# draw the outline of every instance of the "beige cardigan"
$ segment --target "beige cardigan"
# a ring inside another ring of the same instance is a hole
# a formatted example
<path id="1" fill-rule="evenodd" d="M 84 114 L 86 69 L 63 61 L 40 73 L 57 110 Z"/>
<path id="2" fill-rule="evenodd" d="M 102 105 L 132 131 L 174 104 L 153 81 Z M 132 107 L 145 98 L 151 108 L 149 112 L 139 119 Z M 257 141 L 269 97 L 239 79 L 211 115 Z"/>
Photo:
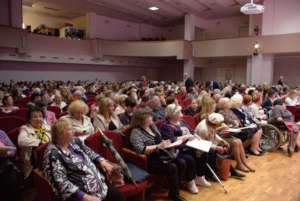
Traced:
<path id="1" fill-rule="evenodd" d="M 18 138 L 18 146 L 20 147 L 21 169 L 24 174 L 25 179 L 29 176 L 33 169 L 33 167 L 31 163 L 32 152 L 33 148 L 35 148 L 39 146 L 42 142 L 37 136 L 34 131 L 33 127 L 29 124 L 28 124 L 21 126 Z M 45 126 L 46 134 L 49 142 L 50 140 L 51 142 L 50 126 L 46 124 Z"/>
<path id="2" fill-rule="evenodd" d="M 97 126 L 100 127 L 101 130 L 106 131 L 104 130 L 109 130 L 109 122 L 106 121 L 103 115 L 99 114 L 97 114 L 94 119 L 93 124 L 95 127 L 96 128 Z M 110 119 L 114 124 L 117 128 L 117 130 L 119 130 L 123 128 L 124 127 L 119 118 L 118 117 L 118 116 L 114 117 L 110 117 L 112 118 Z"/>

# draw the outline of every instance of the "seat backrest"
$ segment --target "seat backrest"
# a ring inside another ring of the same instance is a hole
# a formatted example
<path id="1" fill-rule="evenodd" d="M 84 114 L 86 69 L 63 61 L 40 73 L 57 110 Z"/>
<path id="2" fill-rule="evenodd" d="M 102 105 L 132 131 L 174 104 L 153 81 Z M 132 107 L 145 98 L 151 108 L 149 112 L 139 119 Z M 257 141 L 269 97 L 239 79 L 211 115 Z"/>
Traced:
<path id="1" fill-rule="evenodd" d="M 50 104 L 47 108 L 47 110 L 51 111 L 55 113 L 56 118 L 58 118 L 61 112 L 61 109 L 59 107 L 55 106 L 50 106 Z"/>
<path id="2" fill-rule="evenodd" d="M 198 125 L 201 120 L 200 112 L 198 113 L 193 116 L 195 124 L 195 127 Z"/>
<path id="3" fill-rule="evenodd" d="M 183 109 L 187 108 L 191 103 L 191 99 L 189 98 L 185 99 L 183 101 Z"/>
<path id="4" fill-rule="evenodd" d="M 132 146 L 130 142 L 130 137 L 132 129 L 131 127 L 128 127 L 123 130 L 122 131 L 123 136 L 124 134 L 123 141 L 123 145 L 125 148 L 132 149 Z"/>
<path id="5" fill-rule="evenodd" d="M 8 116 L 4 117 L 0 117 L 0 122 L 1 124 L 0 129 L 1 129 L 7 133 L 11 130 L 25 124 L 26 122 L 23 118 L 16 116 Z"/>
<path id="6" fill-rule="evenodd" d="M 21 117 L 22 118 L 26 121 L 27 114 L 29 110 L 28 108 L 21 108 L 15 112 L 14 115 L 15 116 Z"/>
<path id="7" fill-rule="evenodd" d="M 96 133 L 91 135 L 85 140 L 85 144 L 95 151 L 95 152 L 99 154 L 108 160 L 115 163 L 116 162 L 115 158 L 110 149 L 106 147 L 103 139 L 99 133 Z M 104 135 L 110 139 L 111 141 L 112 139 L 112 144 L 113 146 L 119 154 L 123 157 L 122 144 L 121 134 L 113 131 L 103 131 Z"/>
<path id="8" fill-rule="evenodd" d="M 185 122 L 189 125 L 191 129 L 195 130 L 196 125 L 195 127 L 195 121 L 193 117 L 188 115 L 183 115 L 182 117 Z"/>
<path id="9" fill-rule="evenodd" d="M 18 139 L 20 128 L 21 127 L 17 127 L 13 129 L 11 129 L 11 130 L 7 132 L 7 134 L 10 139 L 14 144 L 16 146 L 18 146 Z"/>
<path id="10" fill-rule="evenodd" d="M 35 149 L 36 159 L 37 168 L 41 170 L 42 170 L 43 157 L 46 149 L 47 147 L 50 143 L 51 142 L 48 142 L 40 146 Z"/>
<path id="11" fill-rule="evenodd" d="M 297 107 L 295 106 L 286 106 L 287 111 L 288 109 L 294 116 L 296 113 Z"/>
<path id="12" fill-rule="evenodd" d="M 159 130 L 161 125 L 161 124 L 166 120 L 160 119 L 162 120 L 158 120 L 154 123 Z"/>

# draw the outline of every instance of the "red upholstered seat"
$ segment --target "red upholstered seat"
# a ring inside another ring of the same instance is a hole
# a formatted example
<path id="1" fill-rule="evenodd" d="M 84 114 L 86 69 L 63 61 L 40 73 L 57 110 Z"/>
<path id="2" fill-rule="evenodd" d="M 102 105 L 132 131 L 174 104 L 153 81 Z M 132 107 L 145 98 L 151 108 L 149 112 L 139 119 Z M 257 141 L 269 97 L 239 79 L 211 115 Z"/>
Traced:
<path id="1" fill-rule="evenodd" d="M 0 123 L 1 121 L 0 129 L 1 129 L 7 133 L 11 130 L 25 124 L 26 123 L 25 119 L 17 116 L 7 116 L 3 117 L 0 117 Z"/>
<path id="2" fill-rule="evenodd" d="M 125 128 L 123 131 L 122 129 L 123 136 L 124 134 L 123 141 L 123 147 L 130 149 L 132 149 L 132 147 L 130 143 L 130 136 L 132 128 L 130 127 Z"/>
<path id="3" fill-rule="evenodd" d="M 145 169 L 145 166 L 141 167 L 142 162 L 145 161 L 145 158 L 137 158 L 137 154 L 133 154 L 129 152 L 124 153 L 122 146 L 122 139 L 120 133 L 115 132 L 111 131 L 104 131 L 104 133 L 108 138 L 112 140 L 112 143 L 114 147 L 118 152 L 121 156 L 125 162 L 129 162 L 134 164 L 140 167 Z M 98 153 L 102 156 L 110 161 L 115 163 L 116 161 L 113 155 L 110 150 L 103 145 L 103 141 L 102 138 L 99 133 L 95 133 L 87 138 L 85 141 L 85 144 Z M 134 184 L 130 183 L 126 183 L 123 187 L 118 188 L 126 197 L 130 197 L 136 195 L 141 194 L 143 200 L 144 198 L 144 193 L 148 183 L 147 179 L 146 178 L 143 182 L 137 183 L 137 188 Z"/>
<path id="4" fill-rule="evenodd" d="M 55 113 L 56 118 L 58 118 L 61 112 L 61 109 L 59 107 L 55 106 L 50 106 L 50 104 L 47 108 L 47 110 L 51 111 Z"/>
<path id="5" fill-rule="evenodd" d="M 193 117 L 188 115 L 183 115 L 183 117 L 182 117 L 184 120 L 190 127 L 190 129 L 191 127 L 194 131 L 196 126 L 195 124 L 195 121 Z"/>
<path id="6" fill-rule="evenodd" d="M 197 126 L 200 122 L 201 120 L 200 113 L 197 113 L 197 114 L 193 116 L 195 124 L 196 128 Z"/>
<path id="7" fill-rule="evenodd" d="M 11 130 L 7 132 L 7 134 L 10 139 L 14 144 L 16 146 L 18 146 L 18 137 L 20 129 L 20 127 L 15 127 L 17 128 L 11 129 Z"/>
<path id="8" fill-rule="evenodd" d="M 17 116 L 24 119 L 26 121 L 27 114 L 29 109 L 27 108 L 21 108 L 15 112 L 14 115 L 15 116 Z"/>
<path id="9" fill-rule="evenodd" d="M 189 98 L 185 99 L 184 99 L 182 103 L 183 105 L 182 104 L 184 110 L 186 108 L 191 104 L 191 99 Z"/>
<path id="10" fill-rule="evenodd" d="M 160 129 L 161 124 L 165 121 L 163 120 L 157 120 L 155 123 L 155 124 L 158 129 Z"/>

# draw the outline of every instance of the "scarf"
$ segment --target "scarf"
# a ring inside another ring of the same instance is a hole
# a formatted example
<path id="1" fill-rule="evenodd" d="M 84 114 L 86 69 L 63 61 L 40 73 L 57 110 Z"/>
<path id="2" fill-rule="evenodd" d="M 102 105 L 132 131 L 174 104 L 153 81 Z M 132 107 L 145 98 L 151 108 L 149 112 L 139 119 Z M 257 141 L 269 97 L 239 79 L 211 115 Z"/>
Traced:
<path id="1" fill-rule="evenodd" d="M 44 125 L 42 125 L 40 129 L 38 129 L 34 128 L 34 131 L 38 138 L 43 142 L 47 142 L 48 140 L 48 138 L 46 134 L 46 130 Z"/>

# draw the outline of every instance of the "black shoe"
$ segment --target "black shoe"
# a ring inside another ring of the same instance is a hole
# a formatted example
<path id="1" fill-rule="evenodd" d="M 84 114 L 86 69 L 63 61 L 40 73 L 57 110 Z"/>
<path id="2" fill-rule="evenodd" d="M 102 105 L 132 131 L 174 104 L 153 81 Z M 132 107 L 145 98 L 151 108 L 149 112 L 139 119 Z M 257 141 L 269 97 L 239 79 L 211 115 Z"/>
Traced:
<path id="1" fill-rule="evenodd" d="M 259 154 L 255 154 L 250 148 L 249 150 L 249 154 L 256 156 L 263 156 L 264 154 L 264 152 L 259 152 Z"/>
<path id="2" fill-rule="evenodd" d="M 299 147 L 300 146 L 296 145 L 294 151 L 295 152 L 299 152 Z"/>
<path id="3" fill-rule="evenodd" d="M 168 196 L 171 200 L 176 201 L 185 201 L 187 200 L 179 195 L 170 195 Z"/>
<path id="4" fill-rule="evenodd" d="M 240 173 L 235 170 L 231 170 L 231 177 L 234 178 L 238 179 L 242 179 L 246 176 L 245 175 Z"/>

